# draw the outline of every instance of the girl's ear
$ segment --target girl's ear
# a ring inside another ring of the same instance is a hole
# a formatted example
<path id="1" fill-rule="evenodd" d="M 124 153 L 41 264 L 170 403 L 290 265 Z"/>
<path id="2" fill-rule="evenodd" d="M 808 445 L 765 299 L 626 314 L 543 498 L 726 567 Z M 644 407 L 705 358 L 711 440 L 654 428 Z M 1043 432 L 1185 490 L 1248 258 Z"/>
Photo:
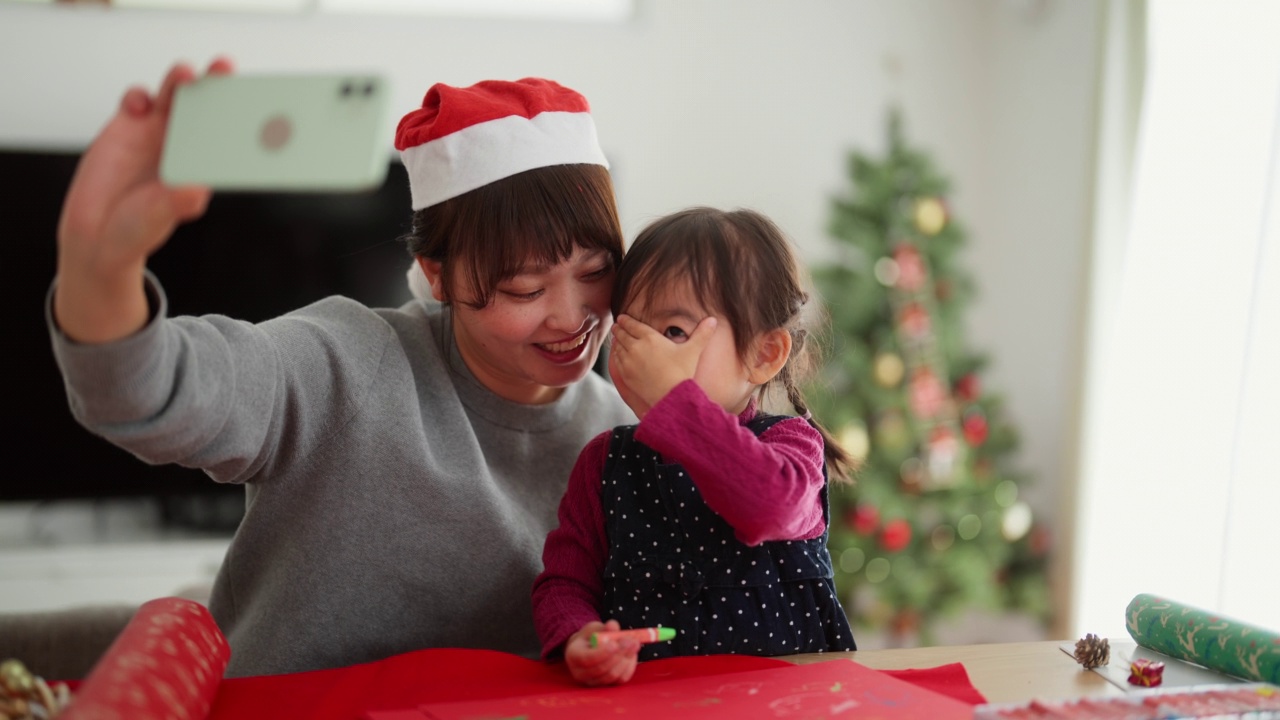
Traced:
<path id="1" fill-rule="evenodd" d="M 756 385 L 764 385 L 774 378 L 788 362 L 792 346 L 791 334 L 784 329 L 778 328 L 762 334 L 754 344 L 752 361 L 749 367 L 748 381 Z"/>
<path id="2" fill-rule="evenodd" d="M 442 279 L 442 264 L 438 261 L 428 259 L 419 255 L 416 259 L 423 272 L 426 277 L 431 289 L 431 295 L 436 301 L 444 303 L 449 301 L 444 291 Z"/>

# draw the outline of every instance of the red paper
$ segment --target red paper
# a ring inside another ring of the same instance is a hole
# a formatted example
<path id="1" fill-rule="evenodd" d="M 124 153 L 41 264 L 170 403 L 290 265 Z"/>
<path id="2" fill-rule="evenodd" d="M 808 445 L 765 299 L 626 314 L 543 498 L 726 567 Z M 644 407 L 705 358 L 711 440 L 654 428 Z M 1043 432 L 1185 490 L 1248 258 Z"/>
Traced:
<path id="1" fill-rule="evenodd" d="M 365 712 L 412 709 L 424 703 L 503 698 L 580 690 L 563 663 L 552 664 L 495 651 L 470 649 L 428 649 L 394 656 L 383 660 L 336 669 L 283 675 L 224 679 L 210 715 L 211 720 L 243 720 L 288 718 L 292 720 L 353 720 Z M 640 664 L 630 684 L 638 686 L 693 677 L 710 676 L 792 665 L 777 659 L 735 655 L 672 658 Z M 421 720 L 415 709 L 410 718 Z"/>
<path id="2" fill-rule="evenodd" d="M 942 694 L 971 705 L 985 704 L 987 700 L 972 684 L 963 665 L 957 662 L 931 668 L 892 670 L 882 670 L 883 673 L 926 689 Z"/>
<path id="3" fill-rule="evenodd" d="M 819 718 L 842 716 L 880 718 L 884 720 L 943 720 L 974 717 L 971 705 L 923 689 L 846 659 L 800 665 L 791 665 L 724 676 L 695 677 L 650 684 L 629 684 L 604 688 L 582 688 L 565 692 L 456 703 L 433 703 L 421 706 L 416 720 L 492 720 L 496 718 L 591 720 L 598 718 L 700 718 L 784 717 Z M 410 720 L 413 716 L 398 712 L 368 712 L 365 720 Z"/>
<path id="4" fill-rule="evenodd" d="M 206 608 L 193 601 L 170 597 L 144 603 L 76 691 L 72 702 L 58 717 L 63 720 L 203 718 L 207 716 L 230 655 L 227 643 Z"/>

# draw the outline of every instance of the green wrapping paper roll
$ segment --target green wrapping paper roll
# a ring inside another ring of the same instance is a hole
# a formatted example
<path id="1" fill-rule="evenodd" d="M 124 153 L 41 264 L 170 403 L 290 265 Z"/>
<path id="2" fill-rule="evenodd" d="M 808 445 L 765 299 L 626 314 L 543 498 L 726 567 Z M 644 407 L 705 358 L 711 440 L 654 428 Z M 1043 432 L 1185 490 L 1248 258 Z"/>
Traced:
<path id="1" fill-rule="evenodd" d="M 1126 610 L 1126 624 L 1128 632 L 1137 644 L 1177 659 L 1189 661 L 1226 674 L 1249 680 L 1280 684 L 1280 634 L 1196 608 L 1148 594 L 1140 594 L 1131 601 Z"/>

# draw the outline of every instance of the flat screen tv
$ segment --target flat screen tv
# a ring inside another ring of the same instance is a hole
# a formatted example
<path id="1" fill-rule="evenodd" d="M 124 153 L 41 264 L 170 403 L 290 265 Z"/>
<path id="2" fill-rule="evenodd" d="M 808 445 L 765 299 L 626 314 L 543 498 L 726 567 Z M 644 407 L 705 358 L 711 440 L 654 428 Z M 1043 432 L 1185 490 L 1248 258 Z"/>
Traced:
<path id="1" fill-rule="evenodd" d="M 343 294 L 374 306 L 397 306 L 409 297 L 403 274 L 410 260 L 399 237 L 408 231 L 411 217 L 408 181 L 402 165 L 389 156 L 390 172 L 378 190 L 359 194 L 218 194 L 201 220 L 180 227 L 171 239 L 148 263 L 164 284 L 173 314 L 219 313 L 254 322 L 272 317 L 332 294 Z M 218 485 L 200 471 L 174 466 L 149 466 L 82 429 L 71 416 L 46 332 L 44 303 L 56 266 L 56 226 L 61 205 L 78 159 L 77 152 L 0 149 L 0 302 L 10 323 L 5 336 L 4 368 L 6 421 L 2 437 L 5 461 L 0 467 L 0 501 L 120 498 L 125 497 L 243 497 L 242 488 Z"/>

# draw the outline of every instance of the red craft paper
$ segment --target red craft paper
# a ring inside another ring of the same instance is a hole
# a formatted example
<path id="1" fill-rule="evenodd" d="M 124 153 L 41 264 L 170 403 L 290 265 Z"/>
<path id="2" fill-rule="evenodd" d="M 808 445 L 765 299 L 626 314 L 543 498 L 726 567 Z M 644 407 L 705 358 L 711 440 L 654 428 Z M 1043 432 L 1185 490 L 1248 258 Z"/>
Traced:
<path id="1" fill-rule="evenodd" d="M 883 673 L 971 705 L 985 704 L 987 700 L 972 684 L 963 665 L 957 662 L 931 668 L 892 670 L 882 670 Z"/>
<path id="2" fill-rule="evenodd" d="M 368 711 L 403 711 L 426 703 L 503 698 L 582 689 L 569 675 L 563 663 L 552 664 L 491 650 L 441 648 L 416 651 L 373 662 L 334 669 L 282 675 L 224 679 L 209 717 L 213 720 L 244 720 L 288 718 L 292 720 L 353 720 Z M 734 655 L 672 658 L 640 664 L 630 684 L 637 685 L 790 665 L 785 661 L 769 658 Z"/>
<path id="3" fill-rule="evenodd" d="M 769 717 L 875 717 L 884 720 L 926 720 L 971 719 L 974 711 L 971 705 L 921 688 L 847 659 L 714 676 L 694 677 L 649 684 L 629 684 L 604 688 L 581 688 L 565 692 L 456 703 L 433 703 L 421 706 L 419 720 L 492 720 L 496 718 L 591 720 L 598 718 L 694 718 L 713 720 L 718 718 Z M 411 717 L 398 713 L 369 712 L 364 720 L 407 720 Z"/>
<path id="4" fill-rule="evenodd" d="M 144 603 L 76 691 L 71 704 L 57 717 L 61 720 L 158 720 L 170 718 L 204 718 L 208 714 L 230 655 L 227 643 L 207 609 L 201 604 L 185 599 L 170 597 Z"/>

